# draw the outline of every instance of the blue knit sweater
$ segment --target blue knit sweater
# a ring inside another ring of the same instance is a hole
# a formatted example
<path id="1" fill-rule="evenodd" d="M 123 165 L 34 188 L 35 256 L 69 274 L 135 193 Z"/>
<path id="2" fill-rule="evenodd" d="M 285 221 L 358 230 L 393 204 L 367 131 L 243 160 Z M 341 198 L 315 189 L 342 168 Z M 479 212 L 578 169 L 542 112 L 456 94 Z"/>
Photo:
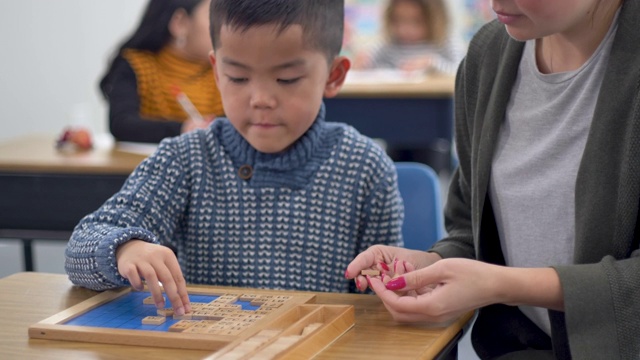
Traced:
<path id="1" fill-rule="evenodd" d="M 176 250 L 187 283 L 261 288 L 343 292 L 354 290 L 352 283 L 344 279 L 344 272 L 348 264 L 358 253 L 375 244 L 400 245 L 403 208 L 397 185 L 395 166 L 382 149 L 347 125 L 324 121 L 324 107 L 311 127 L 287 152 L 275 154 L 262 153 L 251 147 L 226 119 L 217 119 L 209 128 L 162 141 L 157 151 L 137 167 L 120 190 L 95 212 L 83 218 L 74 231 L 66 249 L 66 271 L 74 284 L 97 290 L 130 285 L 117 271 L 115 249 L 132 238 L 164 244 Z M 238 171 L 243 164 L 251 167 L 250 179 L 242 179 Z"/>

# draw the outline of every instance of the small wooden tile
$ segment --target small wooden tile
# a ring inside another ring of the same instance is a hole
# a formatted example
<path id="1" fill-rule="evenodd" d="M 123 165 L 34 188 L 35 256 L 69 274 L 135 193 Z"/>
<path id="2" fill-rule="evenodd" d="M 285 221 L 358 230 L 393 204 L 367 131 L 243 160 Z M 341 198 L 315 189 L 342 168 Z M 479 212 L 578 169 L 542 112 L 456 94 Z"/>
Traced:
<path id="1" fill-rule="evenodd" d="M 168 331 L 171 332 L 181 332 L 193 326 L 198 321 L 186 320 L 182 320 L 178 322 L 169 327 Z"/>
<path id="2" fill-rule="evenodd" d="M 192 314 L 194 313 L 187 313 L 183 315 L 177 315 L 174 313 L 172 317 L 177 320 L 191 320 L 192 318 Z"/>
<path id="3" fill-rule="evenodd" d="M 302 331 L 301 335 L 304 336 L 305 336 L 313 332 L 317 329 L 323 326 L 323 323 L 314 323 L 307 325 Z"/>
<path id="4" fill-rule="evenodd" d="M 166 320 L 167 319 L 163 316 L 148 316 L 142 319 L 142 324 L 151 325 L 159 325 L 163 324 Z"/>
<path id="5" fill-rule="evenodd" d="M 143 304 L 150 305 L 155 305 L 155 303 L 152 296 L 149 296 L 143 299 Z"/>
<path id="6" fill-rule="evenodd" d="M 173 315 L 174 313 L 173 309 L 171 308 L 165 308 L 163 309 L 157 309 L 157 312 L 158 316 L 169 317 Z"/>
<path id="7" fill-rule="evenodd" d="M 361 271 L 361 275 L 366 276 L 378 276 L 380 275 L 380 271 L 378 270 L 370 269 L 366 269 Z"/>

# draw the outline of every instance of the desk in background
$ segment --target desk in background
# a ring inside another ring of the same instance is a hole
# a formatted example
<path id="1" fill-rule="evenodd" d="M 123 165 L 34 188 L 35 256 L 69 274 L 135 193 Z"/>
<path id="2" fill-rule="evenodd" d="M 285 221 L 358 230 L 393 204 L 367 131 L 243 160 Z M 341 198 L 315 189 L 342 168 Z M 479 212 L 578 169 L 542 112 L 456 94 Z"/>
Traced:
<path id="1" fill-rule="evenodd" d="M 417 161 L 426 163 L 437 171 L 448 169 L 450 165 L 450 152 L 453 139 L 453 98 L 455 78 L 450 76 L 432 75 L 420 82 L 402 83 L 346 83 L 337 97 L 325 99 L 328 120 L 348 123 L 368 137 L 383 139 L 387 144 L 390 156 L 396 161 Z"/>
<path id="2" fill-rule="evenodd" d="M 126 178 L 145 156 L 111 149 L 95 149 L 87 152 L 69 153 L 58 152 L 55 148 L 55 137 L 50 135 L 29 135 L 0 143 L 0 214 L 0 238 L 17 238 L 23 241 L 24 264 L 25 270 L 33 271 L 32 247 L 31 243 L 32 239 L 68 240 L 72 230 L 82 217 L 95 210 L 112 195 L 120 189 Z"/>
<path id="3" fill-rule="evenodd" d="M 30 273 L 19 273 L 0 279 L 0 359 L 147 359 L 151 360 L 174 359 L 202 359 L 211 352 L 196 350 L 185 350 L 64 341 L 28 339 L 28 327 L 97 294 L 93 291 L 71 285 L 65 275 Z M 355 305 L 355 326 L 322 351 L 315 359 L 438 359 L 455 358 L 457 342 L 462 335 L 462 330 L 469 322 L 473 314 L 469 313 L 445 326 L 423 325 L 402 325 L 394 322 L 386 309 L 377 296 L 358 294 L 315 293 L 317 304 L 334 304 Z"/>

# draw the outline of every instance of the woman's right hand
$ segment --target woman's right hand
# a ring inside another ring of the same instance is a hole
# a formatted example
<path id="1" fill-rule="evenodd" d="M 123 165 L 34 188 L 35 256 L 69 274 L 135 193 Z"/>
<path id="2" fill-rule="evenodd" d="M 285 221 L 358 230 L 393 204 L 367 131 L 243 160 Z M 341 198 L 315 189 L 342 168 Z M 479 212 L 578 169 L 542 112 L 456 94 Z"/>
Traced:
<path id="1" fill-rule="evenodd" d="M 143 291 L 145 281 L 157 308 L 162 309 L 165 305 L 163 294 L 163 289 L 171 303 L 175 314 L 182 315 L 191 311 L 190 303 L 186 287 L 186 283 L 177 259 L 172 250 L 164 246 L 133 239 L 119 246 L 116 251 L 116 258 L 119 273 L 130 282 L 132 287 L 139 291 Z"/>
<path id="2" fill-rule="evenodd" d="M 382 245 L 374 245 L 361 253 L 349 264 L 345 272 L 345 278 L 354 280 L 357 288 L 362 291 L 366 290 L 368 284 L 366 277 L 360 275 L 362 270 L 371 269 L 380 270 L 382 274 L 393 274 L 390 276 L 400 275 L 407 272 L 423 268 L 432 264 L 441 259 L 439 255 L 435 253 L 429 253 L 424 251 L 414 250 L 398 247 Z"/>

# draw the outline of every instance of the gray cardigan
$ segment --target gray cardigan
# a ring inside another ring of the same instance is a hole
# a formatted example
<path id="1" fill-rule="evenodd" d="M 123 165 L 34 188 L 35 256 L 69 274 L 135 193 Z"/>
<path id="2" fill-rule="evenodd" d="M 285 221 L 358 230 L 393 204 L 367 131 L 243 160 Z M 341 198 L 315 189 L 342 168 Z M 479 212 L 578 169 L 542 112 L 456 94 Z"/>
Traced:
<path id="1" fill-rule="evenodd" d="M 637 359 L 640 355 L 640 254 L 639 246 L 640 154 L 640 31 L 637 26 L 637 18 L 640 13 L 640 0 L 626 0 L 621 11 L 608 66 L 599 95 L 590 131 L 576 181 L 575 206 L 575 265 L 555 267 L 560 277 L 564 295 L 565 313 L 550 311 L 555 356 L 579 359 Z M 455 97 L 456 141 L 460 165 L 452 180 L 445 215 L 449 237 L 436 244 L 432 250 L 444 257 L 466 257 L 499 264 L 504 264 L 490 200 L 487 193 L 494 149 L 518 69 L 524 43 L 515 41 L 509 37 L 501 23 L 492 22 L 479 31 L 470 44 L 468 54 L 458 72 Z"/>

